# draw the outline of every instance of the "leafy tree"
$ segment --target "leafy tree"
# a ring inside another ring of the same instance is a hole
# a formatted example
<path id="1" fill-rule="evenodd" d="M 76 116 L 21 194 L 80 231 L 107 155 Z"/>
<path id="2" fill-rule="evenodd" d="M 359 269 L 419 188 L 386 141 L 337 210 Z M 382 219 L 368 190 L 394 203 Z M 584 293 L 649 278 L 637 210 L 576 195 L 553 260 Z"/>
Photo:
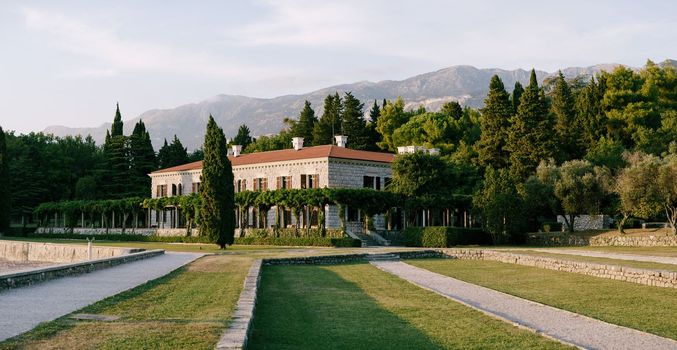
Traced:
<path id="1" fill-rule="evenodd" d="M 624 167 L 626 163 L 623 156 L 625 149 L 620 142 L 602 136 L 587 152 L 584 157 L 584 159 L 598 166 L 605 166 L 613 172 L 615 173 Z"/>
<path id="2" fill-rule="evenodd" d="M 288 149 L 292 147 L 292 134 L 287 130 L 282 130 L 279 134 L 270 136 L 262 136 L 256 139 L 245 151 L 248 153 L 271 151 L 275 150 Z"/>
<path id="3" fill-rule="evenodd" d="M 555 82 L 554 87 L 550 95 L 551 99 L 551 111 L 555 118 L 555 130 L 559 145 L 558 149 L 561 154 L 560 159 L 564 160 L 577 159 L 582 156 L 581 148 L 581 142 L 579 139 L 581 132 L 581 128 L 576 119 L 574 97 L 568 84 L 560 70 Z"/>
<path id="4" fill-rule="evenodd" d="M 667 221 L 672 225 L 673 234 L 677 235 L 677 154 L 671 154 L 665 158 L 659 170 L 657 180 L 658 190 Z"/>
<path id="5" fill-rule="evenodd" d="M 147 174 L 157 169 L 157 161 L 155 153 L 153 149 L 149 133 L 146 129 L 144 122 L 140 120 L 135 126 L 131 136 L 129 137 L 130 175 L 128 184 L 130 188 L 129 192 L 132 197 L 146 197 L 150 196 L 151 180 Z"/>
<path id="6" fill-rule="evenodd" d="M 253 142 L 252 138 L 250 134 L 250 129 L 244 124 L 242 124 L 239 128 L 237 134 L 233 140 L 232 143 L 236 145 L 240 145 L 245 149 Z"/>
<path id="7" fill-rule="evenodd" d="M 313 128 L 313 145 L 319 145 L 334 144 L 334 136 L 342 133 L 342 126 L 343 102 L 337 91 L 334 95 L 328 95 L 324 101 L 324 110 L 322 116 Z"/>
<path id="8" fill-rule="evenodd" d="M 660 186 L 656 176 L 660 173 L 661 163 L 660 159 L 654 156 L 648 156 L 641 153 L 628 154 L 628 167 L 623 169 L 616 180 L 615 187 L 615 192 L 619 195 L 620 204 L 618 209 L 621 216 L 618 225 L 619 232 L 623 233 L 623 227 L 625 222 L 629 217 L 634 216 L 644 218 L 654 217 L 660 213 L 662 208 L 662 203 Z"/>
<path id="9" fill-rule="evenodd" d="M 454 121 L 450 116 L 440 113 L 424 113 L 410 118 L 407 122 L 395 130 L 391 138 L 394 147 L 400 146 L 415 145 L 440 148 L 446 153 L 450 153 L 454 146 L 455 130 L 454 125 Z"/>
<path id="10" fill-rule="evenodd" d="M 599 212 L 605 193 L 609 176 L 602 168 L 596 167 L 589 162 L 580 160 L 573 160 L 564 163 L 559 167 L 542 162 L 537 171 L 539 179 L 546 185 L 552 188 L 552 192 L 557 199 L 559 204 L 556 211 L 563 214 L 564 220 L 567 228 L 569 232 L 574 232 L 575 224 L 575 218 L 583 214 L 595 214 Z"/>
<path id="11" fill-rule="evenodd" d="M 76 182 L 75 191 L 75 198 L 85 200 L 93 200 L 97 199 L 102 198 L 98 185 L 96 177 L 92 175 L 89 175 L 82 177 Z M 146 190 L 147 192 L 150 187 L 150 183 L 146 189 Z"/>
<path id="12" fill-rule="evenodd" d="M 343 135 L 348 136 L 348 144 L 351 149 L 364 150 L 372 148 L 370 144 L 370 136 L 363 110 L 364 105 L 358 99 L 353 96 L 351 92 L 347 92 L 343 98 L 342 125 L 342 131 Z"/>
<path id="13" fill-rule="evenodd" d="M 200 216 L 200 228 L 201 234 L 207 237 L 222 249 L 228 244 L 232 244 L 234 240 L 235 217 L 234 208 L 234 182 L 231 164 L 227 157 L 227 149 L 225 136 L 210 114 L 203 148 L 205 153 L 201 179 L 201 189 L 199 194 L 201 199 Z"/>
<path id="14" fill-rule="evenodd" d="M 392 164 L 393 178 L 390 189 L 394 192 L 407 196 L 438 195 L 447 194 L 452 192 L 448 178 L 448 164 L 438 156 L 430 155 L 423 152 L 417 152 L 412 154 L 406 154 L 398 155 Z"/>
<path id="15" fill-rule="evenodd" d="M 521 179 L 526 179 L 536 168 L 541 160 L 545 160 L 554 156 L 554 146 L 550 132 L 553 126 L 548 114 L 542 91 L 538 86 L 535 72 L 532 68 L 530 83 L 521 97 L 518 112 L 513 118 L 511 127 L 509 131 L 507 148 L 510 152 L 511 173 Z"/>
<path id="16" fill-rule="evenodd" d="M 485 166 L 490 166 L 496 169 L 506 167 L 508 163 L 508 154 L 506 148 L 508 132 L 510 125 L 509 119 L 512 114 L 512 107 L 509 100 L 509 95 L 505 90 L 502 80 L 495 74 L 490 81 L 489 92 L 485 101 L 485 107 L 481 110 L 482 114 L 482 118 L 480 123 L 481 131 L 481 135 L 479 141 L 476 146 L 478 154 L 478 160 L 480 165 Z"/>
<path id="17" fill-rule="evenodd" d="M 519 81 L 515 82 L 511 97 L 512 109 L 513 110 L 512 114 L 516 114 L 517 113 L 520 102 L 521 96 L 524 92 L 524 88 L 523 87 Z"/>
<path id="18" fill-rule="evenodd" d="M 312 107 L 310 102 L 306 100 L 304 106 L 299 115 L 299 119 L 293 126 L 290 130 L 291 135 L 294 137 L 304 137 L 304 144 L 309 145 L 314 145 L 313 132 L 315 125 L 319 122 Z"/>
<path id="19" fill-rule="evenodd" d="M 9 227 L 10 223 L 11 200 L 10 193 L 10 176 L 8 164 L 9 160 L 7 151 L 6 138 L 3 130 L 0 126 L 0 231 L 3 231 Z"/>
<path id="20" fill-rule="evenodd" d="M 410 118 L 411 114 L 404 111 L 404 102 L 400 96 L 393 102 L 389 102 L 381 109 L 381 114 L 377 122 L 376 129 L 381 136 L 382 141 L 377 144 L 381 149 L 389 151 L 396 151 L 396 146 L 393 141 L 392 137 L 394 132 L 401 126 L 407 122 Z"/>
<path id="21" fill-rule="evenodd" d="M 452 101 L 445 103 L 441 108 L 440 113 L 447 115 L 451 117 L 456 120 L 460 119 L 461 118 L 463 114 L 463 110 L 460 104 L 456 101 Z"/>
<path id="22" fill-rule="evenodd" d="M 482 223 L 484 228 L 492 237 L 494 244 L 504 243 L 510 240 L 514 242 L 518 242 L 522 240 L 520 236 L 524 229 L 522 208 L 523 204 L 519 195 L 512 177 L 506 169 L 500 169 L 496 170 L 491 167 L 487 167 L 485 174 L 484 181 L 482 189 L 477 192 L 473 198 L 473 204 L 481 213 L 483 218 Z"/>

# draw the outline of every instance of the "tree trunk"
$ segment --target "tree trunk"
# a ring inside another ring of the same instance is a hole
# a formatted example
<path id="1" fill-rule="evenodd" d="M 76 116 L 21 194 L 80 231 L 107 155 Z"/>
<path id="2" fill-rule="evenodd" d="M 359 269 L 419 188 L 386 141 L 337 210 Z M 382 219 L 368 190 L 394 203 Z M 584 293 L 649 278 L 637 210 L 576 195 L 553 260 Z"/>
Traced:
<path id="1" fill-rule="evenodd" d="M 666 216 L 672 228 L 673 234 L 677 235 L 677 207 L 673 207 L 666 205 L 665 206 Z"/>

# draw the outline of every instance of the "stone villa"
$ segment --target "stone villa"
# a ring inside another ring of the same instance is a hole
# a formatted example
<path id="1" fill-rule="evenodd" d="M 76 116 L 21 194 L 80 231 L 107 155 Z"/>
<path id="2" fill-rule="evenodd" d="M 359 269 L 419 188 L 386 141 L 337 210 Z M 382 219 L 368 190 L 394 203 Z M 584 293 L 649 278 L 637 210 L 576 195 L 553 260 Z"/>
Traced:
<path id="1" fill-rule="evenodd" d="M 395 154 L 355 150 L 346 147 L 347 136 L 336 136 L 336 145 L 326 145 L 310 147 L 304 147 L 302 138 L 293 138 L 293 149 L 246 154 L 241 154 L 241 146 L 233 145 L 228 157 L 233 167 L 235 191 L 262 191 L 279 189 L 328 188 L 370 188 L 381 191 L 389 182 L 392 175 L 391 164 L 394 160 Z M 151 173 L 153 198 L 184 195 L 199 191 L 202 165 L 200 161 L 159 170 Z M 181 227 L 180 216 L 171 210 L 158 212 L 151 215 L 151 225 L 160 228 L 172 228 Z M 313 226 L 317 225 L 317 210 L 308 209 L 302 214 L 301 223 L 296 223 L 290 211 L 282 214 L 282 226 L 287 227 L 299 224 L 304 227 L 308 224 Z M 340 222 L 337 206 L 329 205 L 326 209 L 325 224 L 327 228 L 340 228 Z M 360 212 L 346 207 L 347 228 L 361 231 Z M 252 208 L 246 221 L 250 227 L 260 227 L 254 218 L 258 217 Z M 385 228 L 383 217 L 375 217 L 375 225 L 377 230 Z M 269 210 L 268 215 L 268 227 L 274 223 L 275 210 Z M 243 222 L 240 217 L 236 222 Z"/>

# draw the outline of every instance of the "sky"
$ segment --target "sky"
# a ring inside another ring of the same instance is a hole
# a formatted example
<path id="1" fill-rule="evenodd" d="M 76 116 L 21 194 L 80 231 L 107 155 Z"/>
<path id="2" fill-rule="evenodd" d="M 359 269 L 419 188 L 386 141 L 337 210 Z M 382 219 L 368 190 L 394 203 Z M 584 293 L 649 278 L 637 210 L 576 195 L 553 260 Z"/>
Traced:
<path id="1" fill-rule="evenodd" d="M 363 81 L 398 80 L 454 65 L 471 65 L 481 68 L 525 69 L 534 68 L 549 71 L 567 67 L 611 63 L 641 66 L 649 59 L 659 62 L 668 58 L 677 59 L 677 1 L 546 1 L 398 1 L 394 0 L 286 1 L 34 1 L 2 0 L 0 8 L 0 127 L 22 133 L 41 130 L 50 125 L 93 127 L 112 120 L 116 102 L 120 103 L 123 119 L 131 119 L 150 109 L 169 108 L 200 101 L 221 93 L 265 98 L 307 92 L 337 84 Z"/>

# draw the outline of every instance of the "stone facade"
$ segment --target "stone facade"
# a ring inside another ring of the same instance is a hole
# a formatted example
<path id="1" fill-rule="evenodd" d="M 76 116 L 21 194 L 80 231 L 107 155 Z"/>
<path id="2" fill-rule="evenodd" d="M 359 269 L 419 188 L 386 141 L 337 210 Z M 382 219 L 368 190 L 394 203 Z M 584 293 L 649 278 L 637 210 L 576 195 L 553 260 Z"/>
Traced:
<path id="1" fill-rule="evenodd" d="M 540 233 L 538 234 L 531 234 L 528 239 L 529 245 L 546 246 L 612 246 L 635 247 L 672 247 L 677 246 L 677 236 L 671 235 L 628 236 L 610 235 L 604 235 L 589 237 L 583 237 L 565 234 Z"/>
<path id="2" fill-rule="evenodd" d="M 612 220 L 611 216 L 607 215 L 580 215 L 575 217 L 574 224 L 574 231 L 597 230 L 602 229 L 606 229 L 611 228 Z M 567 230 L 565 218 L 561 215 L 557 215 L 557 222 L 562 224 L 562 230 Z"/>
<path id="3" fill-rule="evenodd" d="M 254 179 L 265 179 L 268 191 L 278 189 L 278 178 L 283 177 L 291 180 L 290 188 L 299 189 L 304 187 L 301 182 L 302 175 L 306 175 L 306 188 L 308 184 L 307 175 L 317 175 L 313 187 L 342 188 L 365 188 L 365 182 L 371 182 L 371 188 L 379 190 L 384 189 L 386 180 L 392 177 L 391 163 L 387 162 L 327 157 L 320 157 L 282 161 L 270 161 L 259 163 L 233 166 L 234 182 L 236 190 L 254 190 Z M 151 173 L 152 185 L 152 197 L 164 196 L 185 195 L 192 193 L 197 189 L 196 184 L 200 183 L 201 169 Z M 151 226 L 161 228 L 171 228 L 177 226 L 177 215 L 173 209 L 168 211 L 151 214 Z M 340 220 L 337 206 L 329 205 L 325 212 L 325 224 L 327 228 L 340 228 Z M 385 230 L 385 221 L 382 216 L 377 216 L 374 222 L 377 230 Z M 275 207 L 268 212 L 268 226 L 275 225 Z M 253 216 L 253 211 L 250 210 L 247 222 L 251 225 L 255 222 Z M 292 215 L 291 221 L 284 226 L 297 225 Z M 158 190 L 158 186 L 166 186 L 166 193 Z M 361 231 L 360 225 L 352 229 Z M 347 219 L 351 218 L 346 214 Z"/>
<path id="4" fill-rule="evenodd" d="M 473 260 L 486 260 L 502 262 L 553 270 L 582 274 L 591 276 L 660 287 L 677 288 L 677 272 L 656 270 L 642 269 L 613 265 L 573 261 L 547 257 L 543 257 L 511 253 L 493 250 L 471 249 L 463 249 L 454 248 L 450 249 L 442 249 L 441 252 L 448 256 L 453 258 Z"/>

